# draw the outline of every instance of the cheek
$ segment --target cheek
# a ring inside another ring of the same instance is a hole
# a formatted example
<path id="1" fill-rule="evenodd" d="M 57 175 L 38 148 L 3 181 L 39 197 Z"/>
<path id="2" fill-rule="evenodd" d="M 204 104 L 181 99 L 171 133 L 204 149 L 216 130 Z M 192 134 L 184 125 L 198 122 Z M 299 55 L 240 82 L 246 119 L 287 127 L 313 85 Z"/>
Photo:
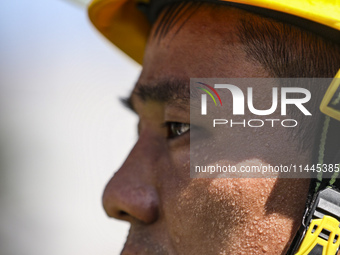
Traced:
<path id="1" fill-rule="evenodd" d="M 302 213 L 305 197 L 300 199 L 292 194 L 295 184 L 285 188 L 286 194 L 282 189 L 277 187 L 279 179 L 181 179 L 166 196 L 166 201 L 164 205 L 165 217 L 167 224 L 167 229 L 170 237 L 180 253 L 189 254 L 218 254 L 226 250 L 230 254 L 241 254 L 241 251 L 252 251 L 252 254 L 275 253 L 283 250 L 290 237 L 293 228 L 297 228 L 299 221 L 299 217 Z M 287 211 L 281 209 L 283 204 Z M 296 200 L 301 200 L 300 206 Z M 301 182 L 295 183 L 301 186 Z M 289 184 L 285 182 L 284 186 Z"/>
<path id="2" fill-rule="evenodd" d="M 245 189 L 249 183 L 245 183 L 245 179 L 190 179 L 180 181 L 176 187 L 169 195 L 164 209 L 167 213 L 165 216 L 168 223 L 168 230 L 175 244 L 182 253 L 190 251 L 190 254 L 217 254 L 223 250 L 237 239 L 245 233 L 242 233 L 251 220 L 252 223 L 254 216 L 254 211 L 260 214 L 264 211 L 265 198 L 259 200 L 252 190 Z"/>
<path id="3" fill-rule="evenodd" d="M 209 186 L 211 180 L 207 179 L 193 179 L 189 180 L 182 180 L 169 196 L 164 210 L 167 212 L 165 216 L 168 223 L 168 230 L 180 254 L 218 254 L 218 247 L 231 229 L 229 228 L 235 223 L 241 220 L 242 216 L 235 200 L 227 197 L 223 194 Z"/>

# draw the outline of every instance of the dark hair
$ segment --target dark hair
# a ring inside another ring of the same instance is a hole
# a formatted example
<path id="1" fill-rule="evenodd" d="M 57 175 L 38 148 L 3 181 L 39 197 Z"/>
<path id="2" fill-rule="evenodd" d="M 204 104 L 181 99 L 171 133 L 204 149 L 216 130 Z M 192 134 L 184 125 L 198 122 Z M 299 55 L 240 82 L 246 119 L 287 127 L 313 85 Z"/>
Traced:
<path id="1" fill-rule="evenodd" d="M 340 67 L 340 45 L 313 33 L 292 25 L 269 18 L 254 14 L 245 16 L 240 22 L 237 35 L 241 42 L 249 60 L 261 64 L 274 78 L 319 78 L 323 77 L 332 78 Z M 322 115 L 318 110 L 322 98 L 328 86 L 311 86 L 308 88 L 313 96 L 308 104 L 310 109 L 312 109 L 313 121 L 318 120 L 316 124 L 311 122 L 306 118 L 302 118 L 298 111 L 292 110 L 289 114 L 299 122 L 300 129 L 293 129 L 298 132 L 297 136 L 301 143 L 301 149 L 305 150 L 315 147 L 315 139 L 320 132 Z M 186 12 L 188 18 L 183 21 L 175 33 L 177 33 L 189 18 L 193 14 L 202 6 L 208 6 L 214 8 L 227 8 L 220 4 L 195 1 L 184 1 L 173 3 L 165 7 L 156 25 L 153 36 L 159 39 L 163 38 L 169 31 Z"/>
<path id="2" fill-rule="evenodd" d="M 251 60 L 259 63 L 276 78 L 332 78 L 336 73 L 340 65 L 340 45 L 307 31 L 295 26 L 274 20 L 254 15 L 247 19 L 242 20 L 238 30 L 240 39 L 248 56 Z M 298 120 L 300 126 L 298 136 L 301 142 L 301 148 L 304 150 L 315 147 L 315 139 L 321 131 L 321 127 L 323 116 L 318 109 L 323 96 L 329 84 L 311 84 L 308 88 L 312 95 L 309 105 L 313 115 L 313 121 L 318 123 L 312 123 L 297 111 L 291 110 L 290 113 L 292 117 Z"/>

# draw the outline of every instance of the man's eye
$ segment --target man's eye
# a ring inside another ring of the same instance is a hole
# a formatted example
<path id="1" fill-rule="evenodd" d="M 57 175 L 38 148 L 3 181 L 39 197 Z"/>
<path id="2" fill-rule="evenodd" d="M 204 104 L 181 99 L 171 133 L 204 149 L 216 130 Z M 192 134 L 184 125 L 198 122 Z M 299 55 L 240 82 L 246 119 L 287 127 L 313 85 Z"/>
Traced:
<path id="1" fill-rule="evenodd" d="M 169 139 L 175 138 L 182 135 L 190 130 L 190 124 L 177 122 L 166 122 L 167 132 L 167 138 L 171 138 Z"/>

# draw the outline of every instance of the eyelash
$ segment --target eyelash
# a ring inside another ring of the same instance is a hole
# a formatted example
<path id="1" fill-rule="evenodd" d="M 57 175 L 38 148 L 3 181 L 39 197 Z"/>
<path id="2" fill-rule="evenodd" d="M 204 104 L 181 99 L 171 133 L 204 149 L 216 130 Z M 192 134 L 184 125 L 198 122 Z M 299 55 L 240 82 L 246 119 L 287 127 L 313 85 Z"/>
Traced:
<path id="1" fill-rule="evenodd" d="M 170 139 L 174 139 L 185 134 L 186 133 L 190 131 L 190 124 L 186 123 L 176 122 L 167 122 L 163 124 L 167 129 L 167 138 Z"/>

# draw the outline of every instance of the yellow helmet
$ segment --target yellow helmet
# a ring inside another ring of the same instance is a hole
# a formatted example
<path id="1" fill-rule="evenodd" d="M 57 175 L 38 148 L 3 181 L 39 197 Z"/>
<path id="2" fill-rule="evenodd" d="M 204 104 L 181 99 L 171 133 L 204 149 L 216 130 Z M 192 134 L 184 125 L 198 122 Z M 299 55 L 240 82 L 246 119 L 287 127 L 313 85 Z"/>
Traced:
<path id="1" fill-rule="evenodd" d="M 143 13 L 137 9 L 137 4 L 148 4 L 150 0 L 93 0 L 88 9 L 90 19 L 97 29 L 114 44 L 124 52 L 136 61 L 141 64 L 142 62 L 146 41 L 151 27 L 151 24 Z M 340 41 L 340 11 L 340 0 L 206 0 L 211 2 L 215 1 L 226 2 L 238 5 L 242 7 L 246 6 L 261 10 L 274 11 L 278 14 L 283 13 L 288 14 L 292 17 L 303 18 L 293 23 L 300 26 L 301 20 L 308 20 L 318 25 L 321 24 L 323 28 L 318 31 L 324 31 L 328 29 L 328 34 L 334 33 L 330 37 L 336 37 L 336 41 Z M 170 2 L 169 0 L 155 0 L 152 2 L 163 2 L 163 5 Z M 314 24 L 307 24 L 305 27 L 312 28 Z"/>

